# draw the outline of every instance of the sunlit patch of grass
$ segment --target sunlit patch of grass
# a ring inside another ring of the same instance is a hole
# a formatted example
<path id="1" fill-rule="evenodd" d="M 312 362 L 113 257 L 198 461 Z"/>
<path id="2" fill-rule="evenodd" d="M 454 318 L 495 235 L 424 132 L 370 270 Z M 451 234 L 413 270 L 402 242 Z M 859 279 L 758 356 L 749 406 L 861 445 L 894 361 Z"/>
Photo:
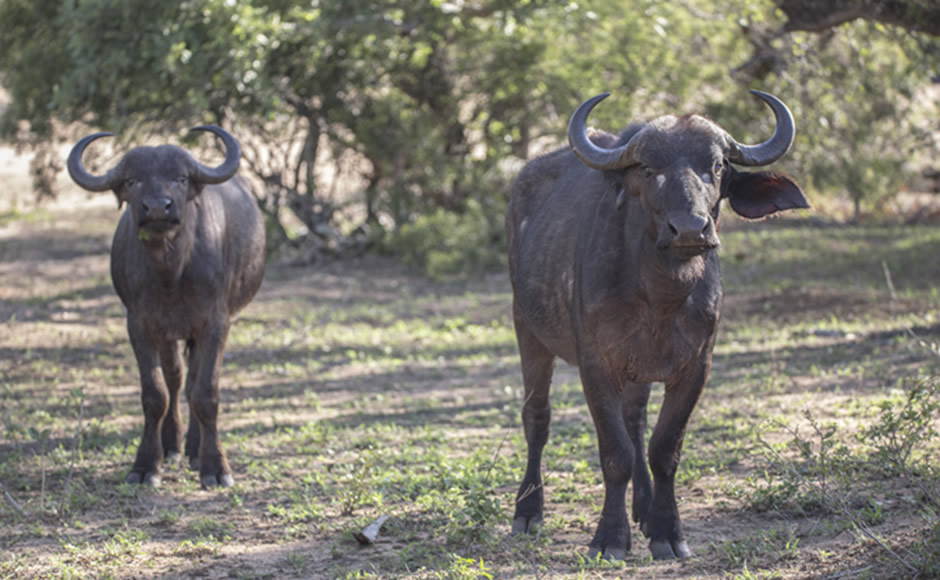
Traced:
<path id="1" fill-rule="evenodd" d="M 758 570 L 785 560 L 795 560 L 799 558 L 799 538 L 795 528 L 791 525 L 781 527 L 771 527 L 748 535 L 741 539 L 725 541 L 716 545 L 719 552 L 725 557 L 732 568 Z"/>
<path id="2" fill-rule="evenodd" d="M 64 555 L 52 557 L 53 563 L 59 574 L 70 576 L 73 570 L 81 570 L 81 575 L 76 577 L 112 577 L 131 562 L 143 557 L 143 543 L 149 539 L 146 533 L 138 529 L 123 529 L 119 530 L 105 530 L 106 537 L 100 540 L 89 540 L 76 536 L 64 536 L 60 538 L 60 546 L 65 551 Z"/>
<path id="3" fill-rule="evenodd" d="M 886 286 L 884 267 L 887 267 L 897 291 L 905 297 L 936 297 L 936 286 L 932 276 L 923 265 L 935 257 L 936 248 L 940 243 L 940 231 L 931 226 L 892 225 L 876 226 L 834 226 L 822 228 L 798 222 L 782 221 L 730 229 L 722 233 L 723 275 L 726 289 L 733 291 L 746 287 L 749 291 L 797 288 L 810 284 L 815 287 L 845 288 L 884 291 Z"/>
<path id="4" fill-rule="evenodd" d="M 163 486 L 156 490 L 122 483 L 137 446 L 142 420 L 137 372 L 117 298 L 108 303 L 87 289 L 102 286 L 107 243 L 94 242 L 102 260 L 96 270 L 73 280 L 56 279 L 21 303 L 34 311 L 30 320 L 11 320 L 0 344 L 16 358 L 0 363 L 0 480 L 26 515 L 0 500 L 0 549 L 0 575 L 49 577 L 114 576 L 119 568 L 183 575 L 203 573 L 202 565 L 233 577 L 309 576 L 314 577 L 527 577 L 668 576 L 667 565 L 650 562 L 645 539 L 638 533 L 626 563 L 613 565 L 584 558 L 604 496 L 596 435 L 575 368 L 558 363 L 552 387 L 553 424 L 542 462 L 547 502 L 541 534 L 514 538 L 509 533 L 517 488 L 525 466 L 525 442 L 519 414 L 523 396 L 507 282 L 441 284 L 420 280 L 382 261 L 382 275 L 334 266 L 330 274 L 271 266 L 263 291 L 233 326 L 221 372 L 220 428 L 237 486 L 223 491 L 204 492 L 187 462 L 165 466 Z M 723 231 L 726 299 L 711 379 L 691 417 L 676 478 L 682 518 L 695 511 L 731 518 L 739 531 L 721 540 L 686 529 L 697 559 L 681 565 L 705 576 L 792 577 L 793 553 L 812 559 L 819 535 L 849 532 L 846 526 L 800 526 L 795 543 L 787 525 L 762 532 L 743 519 L 758 499 L 810 508 L 815 496 L 792 489 L 797 476 L 757 493 L 766 478 L 758 463 L 763 440 L 779 452 L 789 450 L 786 434 L 760 429 L 768 424 L 807 425 L 801 411 L 808 408 L 852 438 L 878 424 L 879 401 L 915 378 L 935 377 L 940 366 L 920 341 L 936 342 L 940 312 L 929 269 L 913 267 L 936 253 L 940 240 L 928 229 L 814 228 L 784 223 Z M 916 499 L 884 503 L 893 481 L 887 478 L 852 506 L 862 523 L 892 532 L 898 515 L 916 517 Z M 271 541 L 284 548 L 273 565 L 226 563 L 221 554 Z M 926 525 L 907 546 L 927 573 L 936 569 L 935 526 Z M 41 307 L 50 296 L 70 311 L 97 300 L 77 324 L 57 321 Z M 360 549 L 351 535 L 383 514 L 389 516 L 374 547 Z M 647 441 L 660 411 L 666 387 L 653 385 Z M 44 548 L 36 558 L 8 556 L 27 544 Z M 892 276 L 897 296 L 890 300 L 882 260 Z M 124 535 L 134 521 L 144 536 Z M 83 408 L 71 393 L 84 388 Z M 793 507 L 788 517 L 806 523 Z M 48 429 L 47 447 L 36 439 Z M 68 550 L 57 542 L 70 537 Z"/>

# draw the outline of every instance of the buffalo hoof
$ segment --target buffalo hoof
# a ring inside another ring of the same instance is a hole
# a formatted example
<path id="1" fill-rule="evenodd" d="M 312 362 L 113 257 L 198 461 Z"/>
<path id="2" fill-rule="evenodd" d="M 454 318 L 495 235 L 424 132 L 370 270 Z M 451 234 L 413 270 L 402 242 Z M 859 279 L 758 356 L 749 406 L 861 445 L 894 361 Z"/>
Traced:
<path id="1" fill-rule="evenodd" d="M 536 533 L 541 525 L 542 521 L 542 517 L 534 517 L 530 518 L 526 517 L 517 517 L 513 519 L 512 530 L 513 535 L 529 534 Z"/>
<path id="2" fill-rule="evenodd" d="M 161 482 L 161 477 L 158 473 L 152 472 L 147 472 L 131 471 L 127 476 L 125 482 L 133 484 L 139 484 L 148 485 L 155 488 L 160 486 Z"/>
<path id="3" fill-rule="evenodd" d="M 232 475 L 227 473 L 216 476 L 214 475 L 201 476 L 201 482 L 203 489 L 212 489 L 218 487 L 228 488 L 234 485 L 234 479 Z"/>
<path id="4" fill-rule="evenodd" d="M 191 457 L 190 462 L 190 468 L 193 470 L 198 471 L 200 468 L 200 461 L 198 457 Z"/>
<path id="5" fill-rule="evenodd" d="M 655 540 L 650 543 L 650 550 L 655 561 L 656 560 L 683 559 L 691 557 L 692 553 L 686 541 L 681 541 L 673 543 L 668 540 Z"/>

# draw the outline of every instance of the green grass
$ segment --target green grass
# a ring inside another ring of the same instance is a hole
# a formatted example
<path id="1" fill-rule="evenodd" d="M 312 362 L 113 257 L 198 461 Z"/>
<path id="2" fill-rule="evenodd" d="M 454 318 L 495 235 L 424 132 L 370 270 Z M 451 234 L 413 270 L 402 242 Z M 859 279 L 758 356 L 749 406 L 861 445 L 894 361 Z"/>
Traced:
<path id="1" fill-rule="evenodd" d="M 232 329 L 222 375 L 220 426 L 237 484 L 231 489 L 205 493 L 185 462 L 165 467 L 163 487 L 154 490 L 122 484 L 138 443 L 141 421 L 136 371 L 117 300 L 106 287 L 108 231 L 76 232 L 46 216 L 5 250 L 0 258 L 24 271 L 36 269 L 45 235 L 54 258 L 75 268 L 37 269 L 30 287 L 18 279 L 1 282 L 12 298 L 1 307 L 0 363 L 0 482 L 16 504 L 0 504 L 0 577 L 333 577 L 337 578 L 656 577 L 801 578 L 867 569 L 873 577 L 940 570 L 935 540 L 938 526 L 929 500 L 935 474 L 921 463 L 932 449 L 930 396 L 905 408 L 912 385 L 937 377 L 940 359 L 931 349 L 940 339 L 936 271 L 924 267 L 940 249 L 940 235 L 928 228 L 814 226 L 784 221 L 729 226 L 722 235 L 726 298 L 711 380 L 690 422 L 677 479 L 680 512 L 696 558 L 684 563 L 653 563 L 638 529 L 627 561 L 614 564 L 585 558 L 603 498 L 597 443 L 576 370 L 559 363 L 553 385 L 553 426 L 543 461 L 547 516 L 539 536 L 518 538 L 508 535 L 515 493 L 524 468 L 524 440 L 519 417 L 521 382 L 510 313 L 510 290 L 504 272 L 434 283 L 384 259 L 367 258 L 313 270 L 271 264 L 262 292 Z M 374 546 L 360 547 L 352 535 L 382 515 L 389 515 Z M 900 465 L 889 434 L 905 431 L 917 445 Z M 660 409 L 663 386 L 655 385 L 650 406 L 651 425 Z M 882 263 L 887 265 L 896 292 L 891 298 Z"/>
<path id="2" fill-rule="evenodd" d="M 940 291 L 936 284 L 936 274 L 929 272 L 929 264 L 936 264 L 936 249 L 940 243 L 940 231 L 933 225 L 913 225 L 852 226 L 844 225 L 818 226 L 781 220 L 780 223 L 733 224 L 722 235 L 725 289 L 732 292 L 740 289 L 770 291 L 801 288 L 808 284 L 815 288 L 865 290 L 881 292 L 886 290 L 885 265 L 899 296 L 938 299 Z"/>

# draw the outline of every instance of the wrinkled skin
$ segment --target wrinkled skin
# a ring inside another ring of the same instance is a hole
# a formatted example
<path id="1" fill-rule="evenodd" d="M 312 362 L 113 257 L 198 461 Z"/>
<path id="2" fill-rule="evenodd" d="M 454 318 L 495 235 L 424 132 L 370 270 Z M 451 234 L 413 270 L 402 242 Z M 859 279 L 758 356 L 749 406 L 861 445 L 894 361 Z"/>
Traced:
<path id="1" fill-rule="evenodd" d="M 232 486 L 234 479 L 218 436 L 219 375 L 228 333 L 234 315 L 251 301 L 264 279 L 265 239 L 262 218 L 246 182 L 237 177 L 211 176 L 211 180 L 224 179 L 220 184 L 206 184 L 188 153 L 172 145 L 154 148 L 140 147 L 130 151 L 108 175 L 108 183 L 93 183 L 89 175 L 83 183 L 80 165 L 72 177 L 81 185 L 95 188 L 111 187 L 121 203 L 129 205 L 118 223 L 111 249 L 111 276 L 116 291 L 126 308 L 128 332 L 140 372 L 144 428 L 134 464 L 126 481 L 159 486 L 163 461 L 175 461 L 184 450 L 180 398 L 184 383 L 184 352 L 186 357 L 185 390 L 191 414 L 184 449 L 205 488 Z M 237 168 L 237 156 L 231 174 Z"/>
<path id="2" fill-rule="evenodd" d="M 588 555 L 622 560 L 632 546 L 625 496 L 628 483 L 633 480 L 632 517 L 649 541 L 655 559 L 684 558 L 692 555 L 681 529 L 673 485 L 687 421 L 707 381 L 723 297 L 717 256 L 719 201 L 727 198 L 733 210 L 749 218 L 759 218 L 780 210 L 809 206 L 798 186 L 788 177 L 771 172 L 749 173 L 736 171 L 726 159 L 728 134 L 702 116 L 668 117 L 630 128 L 618 138 L 603 132 L 591 136 L 592 142 L 603 148 L 617 148 L 639 133 L 628 166 L 601 170 L 587 167 L 568 147 L 531 161 L 519 174 L 513 188 L 506 219 L 514 319 L 525 391 L 522 415 L 528 450 L 526 470 L 518 493 L 513 525 L 514 533 L 532 532 L 543 520 L 542 450 L 548 438 L 551 415 L 549 389 L 556 357 L 578 366 L 586 399 L 597 433 L 606 498 Z M 648 470 L 644 439 L 651 382 L 665 383 L 663 405 L 648 447 Z"/>

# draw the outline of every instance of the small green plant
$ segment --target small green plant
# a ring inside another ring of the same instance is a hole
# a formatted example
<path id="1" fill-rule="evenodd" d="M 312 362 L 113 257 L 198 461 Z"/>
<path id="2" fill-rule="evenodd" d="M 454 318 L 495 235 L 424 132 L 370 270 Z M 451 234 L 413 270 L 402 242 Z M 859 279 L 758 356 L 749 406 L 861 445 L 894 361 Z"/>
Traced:
<path id="1" fill-rule="evenodd" d="M 841 515 L 843 521 L 857 533 L 889 554 L 900 567 L 910 573 L 936 566 L 935 555 L 930 549 L 895 551 L 871 528 L 884 524 L 888 517 L 882 501 L 873 498 L 869 489 L 875 481 L 884 481 L 902 477 L 921 491 L 919 503 L 934 534 L 937 528 L 935 513 L 938 505 L 938 477 L 933 465 L 927 461 L 928 451 L 937 435 L 936 418 L 940 409 L 940 390 L 935 377 L 905 382 L 903 393 L 880 401 L 876 421 L 855 435 L 862 447 L 851 448 L 834 424 L 821 425 L 808 410 L 803 413 L 811 427 L 813 436 L 808 438 L 784 425 L 793 437 L 787 446 L 797 451 L 796 456 L 784 456 L 779 448 L 761 439 L 763 456 L 767 465 L 759 474 L 746 480 L 752 492 L 745 495 L 752 508 L 760 510 L 793 511 L 802 516 L 814 512 Z"/>
<path id="2" fill-rule="evenodd" d="M 48 445 L 51 433 L 51 429 L 48 428 L 39 430 L 32 426 L 28 428 L 28 433 L 31 438 L 38 443 L 39 451 L 38 451 L 40 462 L 41 481 L 40 490 L 40 504 L 44 509 L 46 505 L 45 492 L 46 494 L 46 458 Z"/>
<path id="3" fill-rule="evenodd" d="M 869 526 L 877 526 L 884 523 L 888 517 L 884 509 L 884 503 L 870 498 L 866 505 L 862 506 L 859 510 L 859 516 L 864 523 Z"/>
<path id="4" fill-rule="evenodd" d="M 195 541 L 187 539 L 182 541 L 175 547 L 173 551 L 176 555 L 189 558 L 190 557 L 198 558 L 212 556 L 218 553 L 220 546 L 219 542 L 209 539 L 200 539 Z"/>
<path id="5" fill-rule="evenodd" d="M 154 520 L 153 525 L 164 526 L 174 526 L 180 521 L 182 512 L 181 508 L 165 508 L 158 511 L 156 515 L 156 519 Z"/>
<path id="6" fill-rule="evenodd" d="M 189 523 L 189 529 L 201 539 L 223 542 L 231 539 L 230 532 L 234 528 L 234 524 L 226 522 L 220 522 L 209 517 L 200 517 Z"/>
<path id="7" fill-rule="evenodd" d="M 434 577 L 443 580 L 492 580 L 494 577 L 493 572 L 484 562 L 483 558 L 478 559 L 463 557 L 455 554 L 452 557 L 450 568 L 438 571 Z"/>
<path id="8" fill-rule="evenodd" d="M 73 489 L 76 466 L 82 457 L 82 438 L 84 411 L 85 395 L 83 388 L 74 388 L 69 391 L 69 398 L 78 406 L 78 424 L 73 444 L 70 462 L 63 493 L 58 509 L 59 513 L 69 513 L 75 508 L 81 508 L 89 505 L 87 494 L 83 494 L 85 487 L 83 482 L 78 482 L 78 493 Z"/>
<path id="9" fill-rule="evenodd" d="M 778 422 L 771 423 L 789 432 L 792 438 L 783 449 L 766 441 L 763 436 L 759 436 L 760 452 L 766 464 L 758 473 L 747 478 L 745 484 L 752 491 L 746 496 L 752 508 L 761 511 L 789 512 L 799 515 L 833 513 L 834 506 L 827 500 L 833 489 L 850 480 L 856 469 L 856 462 L 851 451 L 837 436 L 837 427 L 833 424 L 821 425 L 807 409 L 803 415 L 809 423 L 813 437 L 806 437 L 798 431 Z M 796 457 L 783 454 L 786 449 L 796 452 Z"/>
<path id="10" fill-rule="evenodd" d="M 913 553 L 916 559 L 914 566 L 918 573 L 918 577 L 929 578 L 935 578 L 940 577 L 940 517 L 934 514 L 927 516 L 928 524 L 912 548 Z"/>
<path id="11" fill-rule="evenodd" d="M 473 540 L 484 541 L 494 539 L 497 534 L 495 525 L 505 519 L 499 498 L 494 495 L 493 490 L 480 484 L 474 484 L 459 493 L 460 499 L 455 503 L 455 508 L 449 515 L 447 525 L 447 536 L 451 541 Z"/>
<path id="12" fill-rule="evenodd" d="M 919 485 L 927 498 L 936 506 L 940 507 L 940 499 L 934 490 L 921 485 L 925 479 L 917 475 L 933 475 L 933 465 L 927 458 L 924 448 L 938 437 L 936 422 L 940 412 L 940 381 L 935 377 L 906 380 L 902 394 L 881 401 L 878 406 L 879 412 L 878 421 L 858 434 L 858 440 L 872 447 L 871 462 L 897 475 L 901 475 Z"/>
<path id="13" fill-rule="evenodd" d="M 612 561 L 604 558 L 600 552 L 593 557 L 587 555 L 579 552 L 576 556 L 575 561 L 575 566 L 582 574 L 599 570 L 623 570 L 627 565 L 626 560 L 618 561 Z"/>
<path id="14" fill-rule="evenodd" d="M 360 455 L 347 472 L 340 478 L 338 492 L 341 514 L 346 516 L 354 514 L 356 510 L 368 503 L 380 502 L 381 496 L 374 488 L 374 476 L 377 460 L 375 450 L 370 448 Z"/>
<path id="15" fill-rule="evenodd" d="M 306 573 L 308 566 L 307 556 L 302 553 L 298 552 L 288 553 L 285 559 L 287 567 L 297 576 L 301 576 Z"/>
<path id="16" fill-rule="evenodd" d="M 747 569 L 748 566 L 765 566 L 770 563 L 787 559 L 795 559 L 799 557 L 799 539 L 796 534 L 795 527 L 788 526 L 784 529 L 774 528 L 762 530 L 738 540 L 724 542 L 718 546 L 719 551 L 724 555 L 733 567 Z"/>

